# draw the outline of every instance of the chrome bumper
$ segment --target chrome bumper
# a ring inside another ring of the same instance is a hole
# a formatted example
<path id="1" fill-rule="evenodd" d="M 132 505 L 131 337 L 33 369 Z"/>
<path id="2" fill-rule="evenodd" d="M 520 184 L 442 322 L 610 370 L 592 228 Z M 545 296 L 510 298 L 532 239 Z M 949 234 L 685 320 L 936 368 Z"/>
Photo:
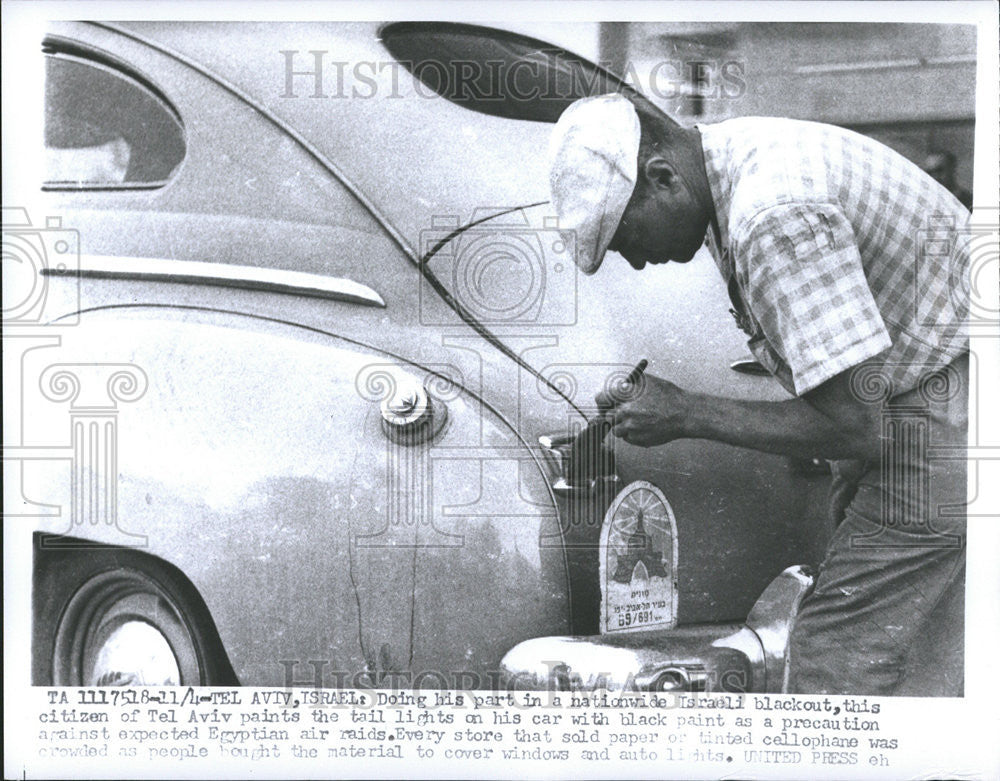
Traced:
<path id="1" fill-rule="evenodd" d="M 788 567 L 765 589 L 743 624 L 692 625 L 666 630 L 580 637 L 545 637 L 524 641 L 513 648 L 504 656 L 500 667 L 510 688 L 536 690 L 624 690 L 710 692 L 781 692 L 786 686 L 786 652 L 791 631 L 800 603 L 814 582 L 804 567 Z"/>

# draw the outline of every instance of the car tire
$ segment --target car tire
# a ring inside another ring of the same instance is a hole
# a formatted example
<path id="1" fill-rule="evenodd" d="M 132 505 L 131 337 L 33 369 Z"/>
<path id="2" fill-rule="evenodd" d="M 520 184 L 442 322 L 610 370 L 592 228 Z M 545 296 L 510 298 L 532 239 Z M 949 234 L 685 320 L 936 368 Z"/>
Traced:
<path id="1" fill-rule="evenodd" d="M 81 541 L 78 549 L 66 545 L 67 538 L 41 537 L 36 544 L 33 616 L 33 680 L 36 685 L 74 686 L 209 685 L 234 685 L 238 683 L 209 614 L 197 591 L 175 567 L 132 548 L 98 548 Z M 46 549 L 45 541 L 58 540 L 60 548 Z"/>

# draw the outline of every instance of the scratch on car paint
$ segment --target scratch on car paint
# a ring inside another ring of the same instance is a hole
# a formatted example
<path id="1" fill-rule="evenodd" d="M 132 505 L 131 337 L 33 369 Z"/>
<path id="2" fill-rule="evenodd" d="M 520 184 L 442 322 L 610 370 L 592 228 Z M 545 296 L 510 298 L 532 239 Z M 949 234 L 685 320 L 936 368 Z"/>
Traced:
<path id="1" fill-rule="evenodd" d="M 411 567 L 411 608 L 409 634 L 409 643 L 408 670 L 412 670 L 414 650 L 415 614 L 416 604 L 416 578 L 417 554 L 420 548 L 419 543 L 419 522 L 415 526 L 415 535 Z"/>
<path id="2" fill-rule="evenodd" d="M 348 574 L 356 604 L 358 624 L 358 641 L 361 655 L 369 664 L 370 658 L 364 647 L 363 632 L 363 623 L 362 609 L 359 590 L 355 575 L 353 551 L 353 531 L 351 523 L 351 515 L 347 514 L 348 532 L 348 555 L 349 561 Z M 352 503 L 352 507 L 357 505 L 354 499 L 354 478 L 359 454 L 356 450 L 350 473 L 348 493 Z"/>
<path id="3" fill-rule="evenodd" d="M 379 665 L 381 673 L 393 671 L 394 665 L 391 653 L 391 648 L 388 643 L 384 642 L 380 647 L 379 654 Z M 378 678 L 381 679 L 381 674 Z"/>

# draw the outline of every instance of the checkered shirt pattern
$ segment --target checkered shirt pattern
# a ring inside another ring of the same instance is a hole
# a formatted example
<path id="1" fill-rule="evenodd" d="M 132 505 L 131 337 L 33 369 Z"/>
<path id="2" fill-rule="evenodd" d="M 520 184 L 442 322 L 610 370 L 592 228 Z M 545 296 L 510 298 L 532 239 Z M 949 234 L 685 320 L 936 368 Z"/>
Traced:
<path id="1" fill-rule="evenodd" d="M 719 229 L 719 242 L 710 230 L 708 245 L 724 277 L 738 293 L 750 351 L 792 394 L 801 395 L 841 372 L 877 356 L 891 396 L 914 388 L 923 376 L 942 368 L 967 349 L 969 253 L 964 236 L 971 215 L 950 192 L 896 152 L 862 135 L 830 125 L 775 118 L 742 118 L 698 127 Z"/>

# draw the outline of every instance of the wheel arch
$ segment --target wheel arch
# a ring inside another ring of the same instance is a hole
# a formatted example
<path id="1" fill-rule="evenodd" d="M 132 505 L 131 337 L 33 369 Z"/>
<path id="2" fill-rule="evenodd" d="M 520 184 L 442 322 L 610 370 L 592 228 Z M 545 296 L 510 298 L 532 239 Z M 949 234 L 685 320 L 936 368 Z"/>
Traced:
<path id="1" fill-rule="evenodd" d="M 69 536 L 35 531 L 32 543 L 32 686 L 53 685 L 53 656 L 56 632 L 72 598 L 95 576 L 118 569 L 134 570 L 151 580 L 180 602 L 184 618 L 196 631 L 212 661 L 211 685 L 240 685 L 208 606 L 197 588 L 181 569 L 156 555 L 139 549 L 99 543 Z"/>

